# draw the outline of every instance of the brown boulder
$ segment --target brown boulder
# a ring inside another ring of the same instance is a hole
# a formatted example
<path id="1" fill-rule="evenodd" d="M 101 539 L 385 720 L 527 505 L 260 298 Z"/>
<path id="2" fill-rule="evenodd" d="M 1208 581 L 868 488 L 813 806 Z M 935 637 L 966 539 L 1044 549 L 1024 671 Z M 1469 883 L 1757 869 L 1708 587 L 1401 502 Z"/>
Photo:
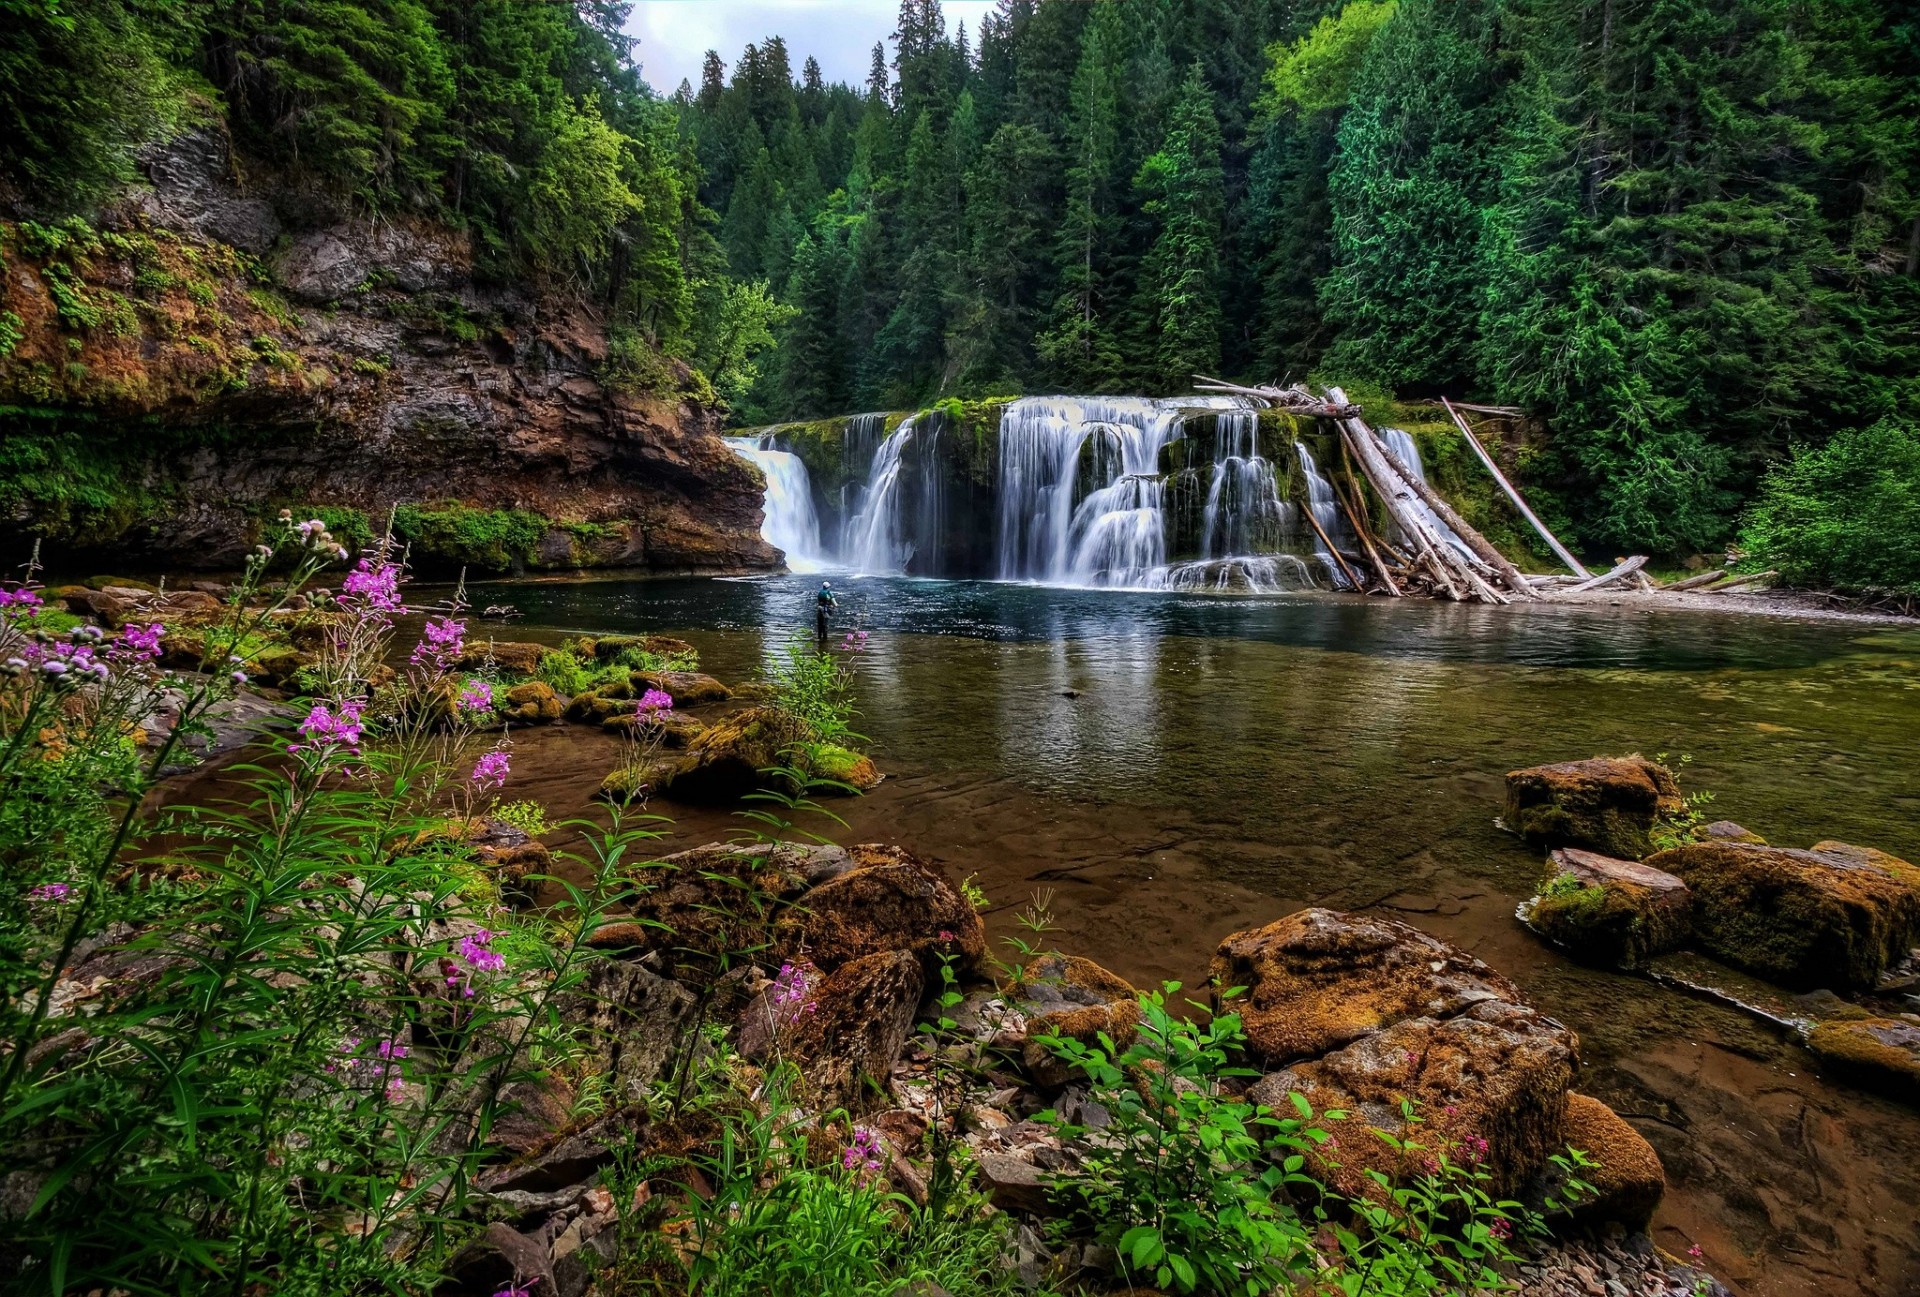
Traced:
<path id="1" fill-rule="evenodd" d="M 786 958 L 805 957 L 827 970 L 881 951 L 902 950 L 916 954 L 930 975 L 943 957 L 950 958 L 957 973 L 974 968 L 985 954 L 985 928 L 978 914 L 941 872 L 900 848 L 866 843 L 849 849 L 852 867 L 810 889 L 775 924 L 776 949 Z"/>
<path id="2" fill-rule="evenodd" d="M 710 726 L 658 780 L 654 790 L 691 803 L 730 802 L 781 781 L 765 772 L 793 764 L 811 735 L 806 723 L 778 708 L 753 708 L 728 716 Z"/>
<path id="3" fill-rule="evenodd" d="M 732 692 L 714 677 L 695 672 L 677 671 L 635 671 L 630 679 L 636 691 L 658 690 L 671 696 L 675 708 L 727 700 Z"/>
<path id="4" fill-rule="evenodd" d="M 1570 1214 L 1576 1220 L 1586 1222 L 1618 1222 L 1634 1232 L 1645 1229 L 1666 1190 L 1665 1170 L 1653 1148 L 1634 1128 L 1601 1101 L 1582 1094 L 1568 1092 L 1561 1144 L 1582 1153 L 1595 1164 L 1575 1172 L 1594 1191 L 1572 1203 Z M 1546 1186 L 1550 1192 L 1564 1193 L 1564 1174 L 1556 1167 L 1549 1171 Z"/>
<path id="5" fill-rule="evenodd" d="M 1125 1051 L 1136 1039 L 1140 1015 L 1137 989 L 1123 979 L 1088 959 L 1049 953 L 1030 961 L 1024 968 L 1013 1000 L 1027 1022 L 1027 1038 L 1022 1048 L 1022 1064 L 1040 1086 L 1059 1086 L 1071 1079 L 1071 1072 L 1040 1039 L 1048 1036 L 1072 1039 L 1092 1046 L 1103 1033 L 1110 1038 L 1116 1051 Z"/>
<path id="6" fill-rule="evenodd" d="M 705 732 L 707 726 L 694 717 L 678 712 L 641 712 L 634 710 L 610 715 L 601 721 L 601 728 L 609 732 L 630 736 L 644 743 L 658 743 L 663 749 L 678 750 L 688 748 Z"/>
<path id="7" fill-rule="evenodd" d="M 766 957 L 776 917 L 789 909 L 816 877 L 845 864 L 847 854 L 837 847 L 789 844 L 743 846 L 711 844 L 632 867 L 627 876 L 638 892 L 630 907 L 636 947 L 664 951 L 677 969 L 696 979 Z"/>
<path id="8" fill-rule="evenodd" d="M 856 959 L 821 977 L 801 1005 L 779 1006 L 765 993 L 750 1004 L 746 1012 L 772 1024 L 769 1043 L 761 1050 L 797 1065 L 809 1098 L 818 1107 L 860 1110 L 891 1106 L 890 1075 L 908 1039 L 927 982 L 919 961 L 904 950 L 889 950 Z"/>
<path id="9" fill-rule="evenodd" d="M 1580 959 L 1605 965 L 1632 968 L 1684 944 L 1691 932 L 1692 894 L 1680 879 L 1651 867 L 1572 848 L 1560 848 L 1552 853 L 1554 871 L 1524 912 L 1527 924 Z"/>
<path id="10" fill-rule="evenodd" d="M 549 646 L 526 642 L 489 640 L 468 643 L 456 665 L 462 670 L 481 671 L 491 668 L 510 675 L 531 676 L 537 671 L 542 657 L 551 650 Z"/>
<path id="11" fill-rule="evenodd" d="M 1898 1018 L 1864 1018 L 1823 1022 L 1808 1035 L 1807 1046 L 1829 1070 L 1852 1081 L 1910 1103 L 1920 1103 L 1920 1021 Z"/>
<path id="12" fill-rule="evenodd" d="M 1266 1076 L 1248 1090 L 1249 1099 L 1286 1115 L 1293 1111 L 1289 1093 L 1300 1092 L 1312 1107 L 1316 1124 L 1336 1135 L 1336 1143 L 1319 1148 L 1309 1159 L 1326 1183 L 1344 1196 L 1378 1195 L 1379 1189 L 1367 1172 L 1376 1169 L 1398 1183 L 1438 1170 L 1443 1160 L 1459 1167 L 1482 1168 L 1489 1174 L 1488 1192 L 1509 1197 L 1538 1174 L 1561 1148 L 1567 1091 L 1576 1068 L 1576 1040 L 1566 1028 L 1526 1007 L 1490 1000 L 1444 1021 L 1425 1017 L 1403 1021 L 1325 1056 Z M 1345 1122 L 1324 1121 L 1318 1115 L 1335 1108 L 1349 1113 Z M 1412 1103 L 1414 1121 L 1408 1121 L 1405 1105 Z"/>
<path id="13" fill-rule="evenodd" d="M 1669 769 L 1638 755 L 1536 766 L 1508 773 L 1504 818 L 1507 828 L 1540 845 L 1584 847 L 1610 856 L 1638 860 L 1653 850 L 1650 834 L 1660 816 L 1678 813 L 1685 807 L 1677 782 Z"/>
<path id="14" fill-rule="evenodd" d="M 563 709 L 560 698 L 550 686 L 541 681 L 529 681 L 514 687 L 506 692 L 504 705 L 500 709 L 503 716 L 508 721 L 521 724 L 550 724 L 562 719 Z"/>
<path id="15" fill-rule="evenodd" d="M 623 684 L 616 689 L 612 686 L 602 686 L 587 690 L 573 696 L 564 709 L 564 719 L 580 724 L 603 725 L 609 718 L 637 713 L 638 703 L 631 695 L 631 688 Z"/>
<path id="16" fill-rule="evenodd" d="M 1821 842 L 1808 851 L 1726 841 L 1710 841 L 1662 851 L 1646 863 L 1683 879 L 1694 894 L 1694 930 L 1699 947 L 1721 960 L 1792 988 L 1872 988 L 1886 968 L 1904 958 L 1920 938 L 1920 871 L 1895 856 L 1838 842 Z"/>
<path id="17" fill-rule="evenodd" d="M 521 903 L 531 903 L 537 885 L 536 880 L 553 872 L 553 861 L 550 849 L 523 830 L 499 820 L 485 818 L 467 839 L 481 865 L 499 888 L 504 898 Z"/>
<path id="18" fill-rule="evenodd" d="M 1210 964 L 1210 980 L 1216 988 L 1246 987 L 1245 995 L 1222 1006 L 1240 1012 L 1251 1053 L 1269 1067 L 1326 1053 L 1407 1018 L 1451 1016 L 1484 1001 L 1522 999 L 1519 989 L 1481 961 L 1406 924 L 1392 920 L 1312 908 L 1283 918 L 1259 929 L 1232 934 L 1222 941 Z"/>

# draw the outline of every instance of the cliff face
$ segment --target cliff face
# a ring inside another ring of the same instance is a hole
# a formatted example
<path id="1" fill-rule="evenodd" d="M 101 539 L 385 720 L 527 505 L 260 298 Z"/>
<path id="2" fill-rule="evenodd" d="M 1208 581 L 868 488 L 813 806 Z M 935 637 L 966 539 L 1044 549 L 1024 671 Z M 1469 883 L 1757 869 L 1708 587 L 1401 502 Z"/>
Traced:
<path id="1" fill-rule="evenodd" d="M 110 555 L 170 566 L 231 567 L 281 506 L 361 518 L 376 531 L 396 506 L 424 558 L 499 568 L 640 567 L 669 572 L 773 567 L 779 555 L 760 538 L 761 480 L 719 440 L 719 419 L 685 367 L 632 344 L 612 366 L 607 322 L 583 300 L 476 283 L 463 239 L 443 229 L 349 218 L 287 227 L 297 195 L 241 193 L 220 137 L 192 133 L 144 159 L 152 185 L 90 224 L 0 223 L 5 265 L 0 338 L 0 524 L 18 540 L 45 534 L 52 554 Z"/>

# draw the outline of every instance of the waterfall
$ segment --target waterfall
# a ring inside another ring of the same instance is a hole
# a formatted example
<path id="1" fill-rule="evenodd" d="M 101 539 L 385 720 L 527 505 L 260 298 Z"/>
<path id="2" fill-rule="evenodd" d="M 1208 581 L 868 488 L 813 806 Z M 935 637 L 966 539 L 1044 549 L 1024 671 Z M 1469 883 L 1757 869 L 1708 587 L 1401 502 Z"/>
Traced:
<path id="1" fill-rule="evenodd" d="M 1001 578 L 1073 585 L 1134 586 L 1151 585 L 1166 564 L 1166 538 L 1160 458 L 1162 449 L 1178 437 L 1183 414 L 1196 409 L 1246 411 L 1247 402 L 1231 397 L 1169 399 L 1030 397 L 1011 403 L 1001 419 L 995 565 Z"/>
<path id="2" fill-rule="evenodd" d="M 757 466 L 765 479 L 761 536 L 784 553 L 789 569 L 796 572 L 818 572 L 826 560 L 821 541 L 808 472 L 803 462 L 792 453 L 761 445 L 764 439 L 733 437 L 724 441 L 738 455 Z"/>
<path id="3" fill-rule="evenodd" d="M 1295 447 L 1306 482 L 1308 493 L 1308 506 L 1320 528 L 1330 538 L 1340 535 L 1344 530 L 1338 503 L 1331 485 L 1319 472 L 1311 454 L 1303 443 L 1296 442 Z M 1341 571 L 1339 563 L 1317 533 L 1314 538 L 1315 555 L 1325 569 L 1334 588 L 1347 588 L 1350 584 Z"/>
<path id="4" fill-rule="evenodd" d="M 1247 556 L 1276 549 L 1289 521 L 1290 507 L 1280 499 L 1272 466 L 1259 455 L 1258 413 L 1252 409 L 1224 410 L 1217 415 L 1212 475 L 1202 521 L 1201 552 L 1204 559 Z"/>
<path id="5" fill-rule="evenodd" d="M 848 520 L 842 558 L 857 572 L 875 575 L 904 573 L 914 547 L 904 536 L 901 515 L 903 455 L 912 440 L 918 416 L 910 416 L 876 448 L 858 509 Z M 933 490 L 937 491 L 937 474 L 930 471 L 922 476 L 934 482 Z"/>
<path id="6" fill-rule="evenodd" d="M 1380 428 L 1380 435 L 1392 454 L 1421 482 L 1425 482 L 1424 468 L 1417 444 L 1410 434 L 1399 428 Z M 1446 524 L 1417 496 L 1407 502 L 1411 509 L 1429 525 L 1433 531 L 1471 563 L 1476 565 L 1481 561 L 1452 529 Z"/>

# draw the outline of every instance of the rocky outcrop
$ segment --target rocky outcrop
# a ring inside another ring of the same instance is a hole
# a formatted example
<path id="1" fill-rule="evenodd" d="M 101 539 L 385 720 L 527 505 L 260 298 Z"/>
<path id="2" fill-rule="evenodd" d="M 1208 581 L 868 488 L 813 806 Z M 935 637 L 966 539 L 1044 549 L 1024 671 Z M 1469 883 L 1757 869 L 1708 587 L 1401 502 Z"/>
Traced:
<path id="1" fill-rule="evenodd" d="M 1607 1105 L 1587 1095 L 1571 1092 L 1567 1096 L 1562 1130 L 1566 1145 L 1583 1153 L 1593 1165 L 1582 1168 L 1577 1176 L 1591 1188 L 1591 1194 L 1578 1197 L 1572 1204 L 1571 1213 L 1576 1220 L 1616 1221 L 1633 1229 L 1645 1229 L 1666 1190 L 1665 1170 L 1647 1141 Z M 1560 1193 L 1565 1186 L 1555 1183 L 1553 1190 Z"/>
<path id="2" fill-rule="evenodd" d="M 1520 1001 L 1519 989 L 1479 960 L 1402 922 L 1315 908 L 1301 911 L 1256 930 L 1232 934 L 1221 942 L 1210 964 L 1210 980 L 1217 989 L 1245 988 L 1245 997 L 1225 1005 L 1240 1012 L 1251 1053 L 1262 1063 L 1275 1066 L 1327 1053 L 1407 1018 L 1452 1016 L 1484 1001 Z"/>
<path id="3" fill-rule="evenodd" d="M 1700 949 L 1726 962 L 1791 988 L 1869 989 L 1920 940 L 1920 869 L 1885 853 L 1831 841 L 1802 850 L 1715 839 L 1671 849 L 1652 856 L 1646 864 L 1681 878 L 1694 894 L 1694 934 Z"/>
<path id="4" fill-rule="evenodd" d="M 96 231 L 79 226 L 55 238 L 23 239 L 20 226 L 0 226 L 7 246 L 0 310 L 18 316 L 20 340 L 0 361 L 0 402 L 47 412 L 26 434 L 44 437 L 52 475 L 81 473 L 114 485 L 115 501 L 79 506 L 28 479 L 7 484 L 5 528 L 45 536 L 55 564 L 105 550 L 175 567 L 235 567 L 278 507 L 350 509 L 376 529 L 394 505 L 419 505 L 441 519 L 413 537 L 415 561 L 492 568 L 613 566 L 690 572 L 774 567 L 778 555 L 760 539 L 761 479 L 720 441 L 718 413 L 696 392 L 690 372 L 661 360 L 665 385 L 631 393 L 608 386 L 609 327 L 594 305 L 576 298 L 475 281 L 465 241 L 449 231 L 392 220 L 341 219 L 317 228 L 284 227 L 274 193 L 238 194 L 219 138 L 195 133 L 147 154 L 151 193 Z"/>
<path id="5" fill-rule="evenodd" d="M 1637 968 L 1656 956 L 1679 948 L 1691 935 L 1693 900 L 1691 892 L 1679 878 L 1652 867 L 1570 847 L 1552 852 L 1553 869 L 1541 893 L 1524 907 L 1524 918 L 1531 927 L 1582 960 L 1606 966 Z"/>
<path id="6" fill-rule="evenodd" d="M 851 960 L 806 989 L 804 1002 L 784 1007 L 769 989 L 748 1006 L 742 1025 L 743 1054 L 764 1060 L 779 1056 L 797 1065 L 811 1106 L 860 1110 L 889 1106 L 891 1073 L 912 1029 L 927 981 L 918 959 L 904 950 L 886 950 Z M 750 1052 L 744 1042 L 758 1037 L 759 1047 Z"/>
<path id="7" fill-rule="evenodd" d="M 1625 859 L 1640 860 L 1652 850 L 1651 832 L 1660 816 L 1676 814 L 1685 806 L 1677 783 L 1668 768 L 1638 755 L 1616 758 L 1599 758 L 1540 766 L 1508 772 L 1504 823 L 1529 841 L 1550 847 L 1574 846 Z"/>

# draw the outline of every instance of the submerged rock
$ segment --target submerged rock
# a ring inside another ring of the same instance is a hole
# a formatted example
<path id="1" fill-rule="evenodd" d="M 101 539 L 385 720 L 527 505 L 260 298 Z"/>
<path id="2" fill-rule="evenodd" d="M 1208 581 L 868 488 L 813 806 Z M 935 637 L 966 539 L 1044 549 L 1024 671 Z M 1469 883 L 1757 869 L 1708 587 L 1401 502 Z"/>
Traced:
<path id="1" fill-rule="evenodd" d="M 1246 987 L 1245 996 L 1226 1005 L 1239 1008 L 1252 1054 L 1269 1067 L 1325 1053 L 1409 1018 L 1446 1018 L 1485 1001 L 1521 1001 L 1520 989 L 1481 961 L 1406 924 L 1391 920 L 1315 908 L 1295 913 L 1259 929 L 1232 934 L 1222 941 L 1210 963 L 1210 979 L 1216 988 Z"/>
<path id="2" fill-rule="evenodd" d="M 1872 988 L 1888 967 L 1902 960 L 1920 938 L 1920 869 L 1885 853 L 1836 842 L 1821 842 L 1808 851 L 1725 841 L 1709 841 L 1662 851 L 1646 863 L 1682 878 L 1694 894 L 1694 929 L 1699 947 L 1723 961 L 1791 987 Z"/>
<path id="3" fill-rule="evenodd" d="M 1504 820 L 1508 827 L 1528 840 L 1549 847 L 1569 846 L 1585 848 L 1615 857 L 1639 860 L 1653 849 L 1650 833 L 1660 816 L 1679 812 L 1685 806 L 1677 782 L 1669 769 L 1639 755 L 1544 765 L 1508 772 Z"/>
<path id="4" fill-rule="evenodd" d="M 1692 895 L 1681 879 L 1651 867 L 1570 847 L 1553 851 L 1554 872 L 1539 895 L 1524 909 L 1528 925 L 1582 960 L 1632 969 L 1683 944 L 1691 933 Z"/>
<path id="5" fill-rule="evenodd" d="M 1336 1142 L 1311 1154 L 1308 1161 L 1331 1188 L 1349 1197 L 1377 1197 L 1382 1189 L 1366 1172 L 1374 1169 L 1399 1182 L 1438 1170 L 1442 1161 L 1487 1169 L 1494 1196 L 1511 1196 L 1535 1176 L 1562 1147 L 1567 1094 L 1576 1066 L 1576 1039 L 1567 1028 L 1523 1005 L 1488 1000 L 1444 1021 L 1425 1016 L 1400 1022 L 1314 1061 L 1299 1063 L 1263 1078 L 1249 1089 L 1248 1098 L 1285 1114 L 1292 1111 L 1291 1093 L 1300 1093 L 1312 1107 L 1316 1125 L 1335 1134 Z M 1323 1120 L 1318 1115 L 1336 1109 L 1349 1113 L 1345 1122 Z"/>
<path id="6" fill-rule="evenodd" d="M 1808 1048 L 1832 1071 L 1857 1083 L 1910 1103 L 1920 1103 L 1920 1021 L 1898 1018 L 1866 1018 L 1826 1021 L 1815 1027 L 1807 1037 Z"/>

